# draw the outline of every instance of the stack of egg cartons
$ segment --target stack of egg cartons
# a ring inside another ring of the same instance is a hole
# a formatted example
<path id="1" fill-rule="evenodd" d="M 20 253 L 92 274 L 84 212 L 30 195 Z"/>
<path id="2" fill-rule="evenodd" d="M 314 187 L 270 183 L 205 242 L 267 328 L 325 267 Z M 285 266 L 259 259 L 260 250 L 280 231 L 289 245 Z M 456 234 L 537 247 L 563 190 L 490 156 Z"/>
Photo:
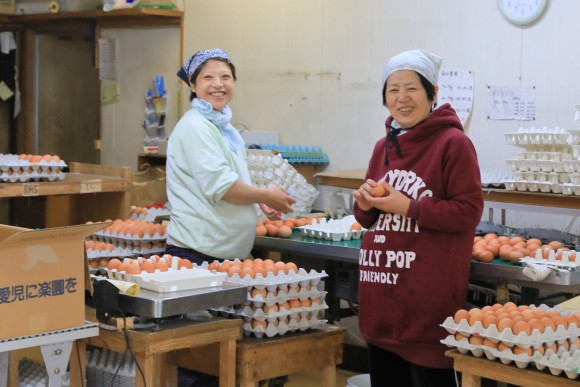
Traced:
<path id="1" fill-rule="evenodd" d="M 280 186 L 296 199 L 296 203 L 293 206 L 293 212 L 289 215 L 295 217 L 307 216 L 311 212 L 313 203 L 318 195 L 318 191 L 300 174 L 296 170 L 290 163 L 279 155 L 267 150 L 248 149 L 247 153 L 248 167 L 252 184 L 258 187 L 269 188 L 276 186 Z"/>
<path id="2" fill-rule="evenodd" d="M 247 300 L 244 304 L 232 306 L 226 306 L 210 310 L 212 313 L 243 318 L 245 322 L 242 327 L 245 335 L 259 337 L 271 337 L 297 331 L 304 331 L 326 324 L 327 320 L 323 319 L 323 311 L 329 307 L 324 300 L 327 292 L 323 290 L 322 278 L 327 277 L 325 271 L 317 272 L 313 270 L 308 272 L 292 263 L 272 262 L 272 270 L 268 268 L 269 260 L 253 259 L 248 259 L 241 261 L 237 259 L 211 263 L 209 268 L 214 270 L 228 273 L 227 281 L 246 285 L 248 289 L 248 295 Z"/>
<path id="3" fill-rule="evenodd" d="M 19 183 L 33 181 L 52 181 L 64 179 L 64 174 L 61 170 L 66 167 L 65 162 L 56 155 L 32 155 L 0 154 L 0 182 Z"/>
<path id="4" fill-rule="evenodd" d="M 513 180 L 508 180 L 504 182 L 506 189 L 511 190 L 562 194 L 569 195 L 580 195 L 580 137 L 578 134 L 573 134 L 567 130 L 559 127 L 551 128 L 546 127 L 540 128 L 524 128 L 520 127 L 517 132 L 505 134 L 506 139 L 509 144 L 523 149 L 515 153 L 515 158 L 505 160 L 513 174 Z M 579 144 L 573 144 L 577 140 Z"/>

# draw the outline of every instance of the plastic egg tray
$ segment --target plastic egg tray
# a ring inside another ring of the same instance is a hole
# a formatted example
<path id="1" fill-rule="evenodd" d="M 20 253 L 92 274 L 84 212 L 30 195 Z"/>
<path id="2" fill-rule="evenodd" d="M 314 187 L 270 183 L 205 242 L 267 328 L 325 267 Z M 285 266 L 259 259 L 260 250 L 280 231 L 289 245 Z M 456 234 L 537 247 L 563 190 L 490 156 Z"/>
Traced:
<path id="1" fill-rule="evenodd" d="M 555 352 L 548 348 L 543 355 L 539 351 L 534 351 L 533 355 L 523 354 L 514 354 L 510 348 L 500 351 L 494 348 L 484 345 L 476 345 L 470 344 L 467 337 L 463 339 L 457 340 L 452 334 L 441 341 L 444 345 L 457 348 L 460 353 L 465 354 L 470 353 L 476 357 L 481 357 L 485 355 L 488 360 L 498 360 L 507 365 L 514 363 L 519 368 L 525 368 L 533 364 L 538 370 L 542 371 L 547 367 L 552 374 L 557 376 L 564 372 L 567 377 L 571 379 L 577 379 L 580 365 L 580 350 L 571 344 L 568 352 L 562 346 Z"/>
<path id="2" fill-rule="evenodd" d="M 226 306 L 210 310 L 214 314 L 229 317 L 234 316 L 244 319 L 243 330 L 245 336 L 254 336 L 260 338 L 286 334 L 287 332 L 304 331 L 324 324 L 328 321 L 319 318 L 322 311 L 329 308 L 324 300 L 327 292 L 322 289 L 323 285 L 321 279 L 328 276 L 325 271 L 318 272 L 314 270 L 308 272 L 300 267 L 297 272 L 290 270 L 287 275 L 279 271 L 277 275 L 269 272 L 265 277 L 259 273 L 253 278 L 246 276 L 242 277 L 237 273 L 227 277 L 227 281 L 246 285 L 248 289 L 248 295 L 247 302 L 241 305 L 233 306 Z M 302 306 L 290 308 L 288 303 L 292 300 L 299 300 Z M 266 291 L 266 296 L 259 294 L 252 296 L 252 290 Z M 271 308 L 276 304 L 278 308 Z"/>
<path id="3" fill-rule="evenodd" d="M 331 219 L 327 221 L 324 217 L 317 222 L 315 218 L 311 224 L 305 226 L 295 227 L 300 231 L 302 235 L 322 239 L 336 241 L 359 239 L 366 233 L 367 229 L 355 230 L 350 230 L 351 225 L 356 221 L 352 214 L 341 219 Z"/>
<path id="4" fill-rule="evenodd" d="M 0 182 L 19 183 L 33 181 L 52 181 L 64 179 L 65 175 L 61 171 L 66 165 L 63 159 L 57 162 L 53 161 L 46 161 L 42 160 L 36 163 L 32 163 L 27 160 L 20 159 L 19 155 L 9 154 L 0 154 Z"/>
<path id="5" fill-rule="evenodd" d="M 533 128 L 519 128 L 518 132 L 514 132 L 505 134 L 505 137 L 508 144 L 518 146 L 549 145 L 568 145 L 570 135 L 566 129 L 554 128 L 540 128 L 542 129 L 531 127 Z"/>
<path id="6" fill-rule="evenodd" d="M 313 203 L 318 196 L 318 192 L 315 187 L 308 183 L 304 177 L 297 172 L 295 168 L 279 155 L 275 154 L 268 150 L 247 149 L 247 155 L 248 167 L 252 184 L 258 187 L 267 188 L 278 186 L 285 190 L 297 200 L 293 207 L 292 217 L 307 216 L 311 212 Z"/>
<path id="7" fill-rule="evenodd" d="M 158 292 L 170 292 L 210 287 L 221 286 L 227 275 L 224 273 L 217 273 L 207 270 L 207 264 L 198 267 L 194 265 L 192 269 L 177 267 L 177 260 L 173 259 L 168 271 L 162 272 L 156 268 L 154 273 L 143 272 L 140 274 L 128 274 L 123 271 L 120 272 L 115 269 L 110 270 L 106 270 L 108 278 L 137 283 L 140 287 Z"/>
<path id="8" fill-rule="evenodd" d="M 559 252 L 549 249 L 547 258 L 544 258 L 544 253 L 543 255 L 542 249 L 537 249 L 534 257 L 525 257 L 520 259 L 520 262 L 528 262 L 536 264 L 547 265 L 560 269 L 571 271 L 576 271 L 580 269 L 580 253 L 573 251 L 562 251 L 561 256 L 558 260 L 556 257 Z M 576 262 L 576 258 L 577 257 L 579 262 Z"/>
<path id="9" fill-rule="evenodd" d="M 534 192 L 551 193 L 569 195 L 576 195 L 580 196 L 580 184 L 562 183 L 557 182 L 541 181 L 508 180 L 504 181 L 505 189 L 509 191 Z"/>
<path id="10" fill-rule="evenodd" d="M 131 206 L 131 220 L 139 220 L 149 222 L 154 222 L 158 216 L 166 216 L 170 215 L 170 211 L 166 208 L 154 208 L 156 207 L 151 208 L 137 207 Z"/>

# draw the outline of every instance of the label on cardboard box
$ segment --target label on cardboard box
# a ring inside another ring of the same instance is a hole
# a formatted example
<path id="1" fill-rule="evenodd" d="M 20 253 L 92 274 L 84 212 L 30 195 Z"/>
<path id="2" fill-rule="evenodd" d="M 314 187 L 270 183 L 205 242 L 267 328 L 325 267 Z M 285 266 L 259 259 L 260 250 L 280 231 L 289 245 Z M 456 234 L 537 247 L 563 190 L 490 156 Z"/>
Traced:
<path id="1" fill-rule="evenodd" d="M 0 237 L 5 237 L 0 243 L 0 261 L 2 265 L 0 272 L 0 340 L 13 338 L 80 326 L 84 324 L 85 274 L 86 267 L 84 239 L 111 223 L 104 223 L 37 230 L 26 230 L 0 225 Z"/>

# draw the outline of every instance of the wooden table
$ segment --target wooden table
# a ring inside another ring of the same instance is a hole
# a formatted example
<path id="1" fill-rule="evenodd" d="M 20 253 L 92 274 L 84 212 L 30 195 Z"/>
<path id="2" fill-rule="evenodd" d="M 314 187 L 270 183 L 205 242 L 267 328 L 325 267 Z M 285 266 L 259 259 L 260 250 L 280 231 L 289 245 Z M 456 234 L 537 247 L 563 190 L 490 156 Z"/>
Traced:
<path id="1" fill-rule="evenodd" d="M 342 364 L 343 342 L 345 329 L 331 325 L 327 325 L 320 328 L 300 332 L 288 333 L 270 338 L 245 337 L 236 344 L 236 380 L 240 387 L 250 387 L 257 386 L 258 381 L 310 370 L 321 369 L 323 373 L 323 387 L 336 387 L 336 365 Z M 194 350 L 182 350 L 173 352 L 168 360 L 177 366 L 202 372 L 213 375 L 217 375 L 216 362 L 217 353 L 215 345 L 210 345 Z"/>
<path id="2" fill-rule="evenodd" d="M 163 321 L 160 331 L 147 330 L 137 331 L 128 329 L 128 336 L 131 348 L 135 355 L 137 361 L 143 371 L 147 387 L 177 387 L 177 367 L 166 360 L 173 351 L 194 348 L 212 344 L 216 345 L 217 354 L 215 367 L 218 371 L 220 387 L 235 387 L 236 340 L 241 337 L 241 326 L 244 320 L 238 319 L 213 318 L 203 322 L 196 322 L 186 319 Z M 84 356 L 86 345 L 94 346 L 124 353 L 126 346 L 124 334 L 120 331 L 105 330 L 101 328 L 98 336 L 79 341 L 79 355 Z M 137 369 L 135 387 L 145 386 L 144 380 Z M 78 364 L 86 364 L 86 359 L 82 358 Z M 74 365 L 78 358 L 70 361 Z M 71 369 L 71 378 L 75 376 Z M 74 350 L 72 356 L 77 356 Z"/>
<path id="3" fill-rule="evenodd" d="M 517 365 L 505 365 L 498 360 L 489 360 L 485 357 L 479 358 L 469 354 L 462 354 L 456 350 L 446 351 L 446 355 L 453 358 L 455 370 L 462 373 L 462 387 L 477 387 L 481 386 L 481 378 L 488 379 L 520 386 L 533 387 L 541 387 L 580 386 L 578 380 L 569 379 L 563 374 L 556 376 L 550 374 L 545 371 L 540 371 L 531 366 L 524 369 L 517 368 Z"/>

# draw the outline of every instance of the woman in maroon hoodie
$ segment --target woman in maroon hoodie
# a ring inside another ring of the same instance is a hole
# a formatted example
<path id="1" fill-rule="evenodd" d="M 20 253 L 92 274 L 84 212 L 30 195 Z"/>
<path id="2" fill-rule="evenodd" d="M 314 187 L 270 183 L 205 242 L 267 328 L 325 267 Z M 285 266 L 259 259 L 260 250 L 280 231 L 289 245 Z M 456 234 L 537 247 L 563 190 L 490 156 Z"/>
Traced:
<path id="1" fill-rule="evenodd" d="M 483 210 L 483 200 L 478 162 L 473 144 L 465 134 L 455 110 L 447 103 L 437 108 L 437 82 L 441 58 L 424 50 L 414 50 L 400 53 L 385 63 L 382 76 L 383 103 L 392 115 L 386 119 L 386 136 L 377 142 L 370 160 L 364 185 L 352 193 L 355 199 L 354 214 L 360 224 L 369 229 L 363 239 L 359 256 L 359 323 L 361 332 L 368 344 L 369 366 L 373 386 L 455 386 L 455 380 L 451 360 L 444 355 L 446 348 L 440 342 L 447 334 L 440 324 L 458 309 L 465 307 L 468 285 L 473 238 Z"/>

